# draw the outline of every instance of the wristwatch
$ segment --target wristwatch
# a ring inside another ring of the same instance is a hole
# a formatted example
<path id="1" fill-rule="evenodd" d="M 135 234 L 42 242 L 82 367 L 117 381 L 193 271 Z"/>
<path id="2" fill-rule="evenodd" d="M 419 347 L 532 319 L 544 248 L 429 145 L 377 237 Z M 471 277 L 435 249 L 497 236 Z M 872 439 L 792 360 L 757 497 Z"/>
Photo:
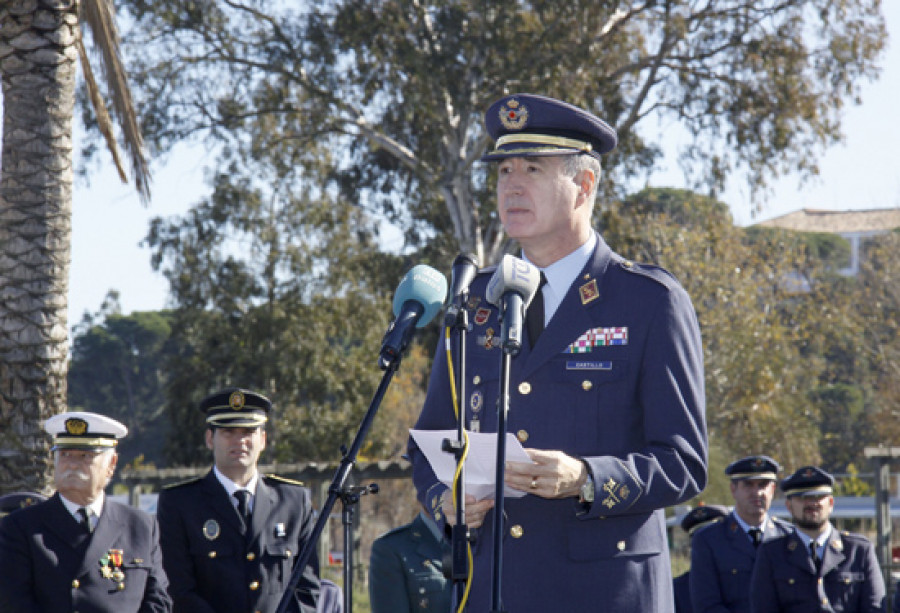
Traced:
<path id="1" fill-rule="evenodd" d="M 585 483 L 582 485 L 580 493 L 579 500 L 582 504 L 588 505 L 594 502 L 595 492 L 594 483 L 589 471 Z"/>

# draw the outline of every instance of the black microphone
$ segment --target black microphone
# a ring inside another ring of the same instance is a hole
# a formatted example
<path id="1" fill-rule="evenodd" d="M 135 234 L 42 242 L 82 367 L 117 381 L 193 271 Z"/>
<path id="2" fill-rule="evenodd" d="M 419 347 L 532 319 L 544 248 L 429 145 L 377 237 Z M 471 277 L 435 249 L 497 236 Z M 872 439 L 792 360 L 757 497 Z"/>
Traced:
<path id="1" fill-rule="evenodd" d="M 511 355 L 517 355 L 522 345 L 522 328 L 526 309 L 534 297 L 540 285 L 540 270 L 523 260 L 507 254 L 503 258 L 489 282 L 486 291 L 486 300 L 500 309 L 502 325 L 502 347 Z"/>
<path id="2" fill-rule="evenodd" d="M 468 295 L 468 289 L 477 272 L 478 266 L 478 260 L 474 255 L 467 253 L 460 253 L 454 260 L 451 271 L 451 281 L 449 294 L 450 298 L 444 320 L 444 326 L 451 327 L 455 324 L 459 313 L 465 305 Z"/>
<path id="3" fill-rule="evenodd" d="M 446 278 L 435 269 L 425 265 L 417 265 L 406 274 L 398 286 L 393 299 L 393 310 L 395 317 L 384 337 L 380 354 L 380 364 L 383 369 L 400 357 L 407 347 L 413 336 L 415 329 L 425 327 L 442 307 L 447 291 Z"/>

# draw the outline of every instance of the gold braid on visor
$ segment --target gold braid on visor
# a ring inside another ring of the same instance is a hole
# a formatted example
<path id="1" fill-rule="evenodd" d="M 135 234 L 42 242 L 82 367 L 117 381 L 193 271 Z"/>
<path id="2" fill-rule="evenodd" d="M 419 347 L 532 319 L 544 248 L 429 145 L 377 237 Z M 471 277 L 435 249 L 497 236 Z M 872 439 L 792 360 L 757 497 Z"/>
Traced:
<path id="1" fill-rule="evenodd" d="M 497 139 L 496 144 L 496 149 L 509 144 L 531 144 L 546 145 L 551 147 L 572 149 L 587 153 L 591 152 L 593 148 L 591 143 L 579 140 L 549 135 L 530 133 L 517 133 L 515 134 L 506 134 Z"/>

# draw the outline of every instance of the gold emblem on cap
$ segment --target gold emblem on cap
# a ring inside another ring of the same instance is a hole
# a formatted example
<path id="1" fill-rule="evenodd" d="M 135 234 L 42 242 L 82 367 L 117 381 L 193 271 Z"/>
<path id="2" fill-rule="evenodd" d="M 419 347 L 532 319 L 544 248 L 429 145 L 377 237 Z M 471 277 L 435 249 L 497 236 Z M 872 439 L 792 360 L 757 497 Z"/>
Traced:
<path id="1" fill-rule="evenodd" d="M 66 434 L 79 436 L 85 434 L 88 429 L 88 425 L 85 420 L 78 418 L 70 418 L 65 421 Z"/>
<path id="2" fill-rule="evenodd" d="M 204 537 L 210 540 L 214 540 L 219 537 L 221 531 L 218 523 L 216 520 L 210 519 L 204 523 L 202 530 Z"/>
<path id="3" fill-rule="evenodd" d="M 512 99 L 500 107 L 499 114 L 499 119 L 504 128 L 508 130 L 520 130 L 524 128 L 528 120 L 529 114 L 527 108 L 515 99 Z"/>
<path id="4" fill-rule="evenodd" d="M 229 400 L 229 406 L 233 409 L 237 410 L 241 410 L 245 405 L 245 399 L 244 394 L 240 391 L 235 391 L 230 395 Z"/>

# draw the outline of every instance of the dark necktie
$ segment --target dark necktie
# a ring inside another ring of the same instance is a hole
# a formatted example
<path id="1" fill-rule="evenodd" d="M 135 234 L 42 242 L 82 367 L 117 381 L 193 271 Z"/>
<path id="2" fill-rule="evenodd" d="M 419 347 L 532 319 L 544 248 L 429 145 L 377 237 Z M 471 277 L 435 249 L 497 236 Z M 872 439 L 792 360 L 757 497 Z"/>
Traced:
<path id="1" fill-rule="evenodd" d="M 91 511 L 87 507 L 83 507 L 78 510 L 78 514 L 80 515 L 80 522 L 83 528 L 89 533 L 93 533 L 93 526 L 91 520 Z"/>
<path id="2" fill-rule="evenodd" d="M 816 569 L 817 573 L 821 570 L 821 560 L 818 555 L 817 548 L 817 544 L 814 540 L 810 544 L 810 554 L 813 562 Z"/>
<path id="3" fill-rule="evenodd" d="M 249 505 L 250 492 L 246 490 L 238 490 L 232 495 L 238 500 L 237 509 L 239 514 L 244 524 L 245 529 L 249 531 L 251 515 Z"/>
<path id="4" fill-rule="evenodd" d="M 762 531 L 757 528 L 751 528 L 748 532 L 754 547 L 756 547 L 761 543 L 762 539 Z"/>
<path id="5" fill-rule="evenodd" d="M 526 326 L 529 337 L 530 344 L 532 348 L 536 345 L 538 339 L 544 328 L 544 320 L 545 314 L 542 290 L 547 281 L 543 271 L 540 274 L 540 283 L 537 291 L 526 311 Z"/>

